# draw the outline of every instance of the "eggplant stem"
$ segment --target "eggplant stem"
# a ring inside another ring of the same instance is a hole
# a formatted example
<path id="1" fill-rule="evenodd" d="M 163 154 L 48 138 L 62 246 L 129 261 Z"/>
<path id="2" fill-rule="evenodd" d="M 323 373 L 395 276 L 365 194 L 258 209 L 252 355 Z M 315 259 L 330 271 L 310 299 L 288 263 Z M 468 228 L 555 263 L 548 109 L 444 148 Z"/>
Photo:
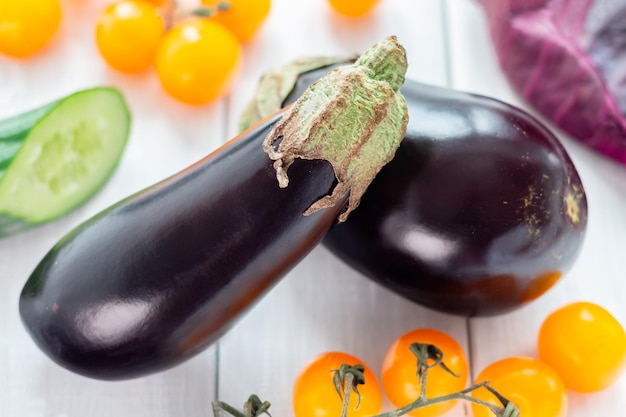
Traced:
<path id="1" fill-rule="evenodd" d="M 338 183 L 332 193 L 313 203 L 303 214 L 307 215 L 338 204 L 348 196 L 348 206 L 338 217 L 339 222 L 345 221 L 350 212 L 356 209 L 368 186 L 383 166 L 392 160 L 404 136 L 408 122 L 408 111 L 405 100 L 399 90 L 404 82 L 408 64 L 405 50 L 395 36 L 389 36 L 370 48 L 352 64 L 336 68 L 310 86 L 279 120 L 263 142 L 263 149 L 274 164 L 278 184 L 282 189 L 289 185 L 287 171 L 296 159 L 315 160 L 327 160 L 332 166 Z M 283 138 L 276 148 L 275 144 L 278 138 Z"/>

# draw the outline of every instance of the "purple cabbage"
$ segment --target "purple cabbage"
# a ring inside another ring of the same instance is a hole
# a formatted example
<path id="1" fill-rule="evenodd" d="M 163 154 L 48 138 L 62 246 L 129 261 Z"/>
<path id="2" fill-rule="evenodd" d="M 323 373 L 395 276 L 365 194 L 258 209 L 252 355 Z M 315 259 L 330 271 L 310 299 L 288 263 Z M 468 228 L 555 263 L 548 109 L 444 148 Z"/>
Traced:
<path id="1" fill-rule="evenodd" d="M 501 67 L 509 81 L 521 96 L 557 126 L 589 147 L 626 165 L 626 1 L 590 0 L 478 0 L 484 8 L 490 27 L 491 36 Z"/>

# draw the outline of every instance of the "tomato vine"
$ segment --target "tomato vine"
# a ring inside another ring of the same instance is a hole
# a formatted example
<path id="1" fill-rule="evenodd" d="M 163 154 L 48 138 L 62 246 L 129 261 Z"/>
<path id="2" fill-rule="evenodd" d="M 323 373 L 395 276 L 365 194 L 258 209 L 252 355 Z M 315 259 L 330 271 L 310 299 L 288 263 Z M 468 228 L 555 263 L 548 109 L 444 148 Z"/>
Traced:
<path id="1" fill-rule="evenodd" d="M 444 363 L 444 354 L 442 350 L 433 344 L 421 343 L 412 343 L 409 349 L 417 360 L 417 368 L 416 372 L 420 385 L 420 395 L 415 401 L 390 411 L 384 412 L 371 417 L 399 417 L 421 408 L 444 402 L 456 400 L 464 400 L 487 408 L 497 417 L 520 417 L 520 411 L 516 404 L 506 398 L 490 385 L 488 381 L 477 382 L 470 386 L 457 392 L 435 397 L 427 397 L 426 392 L 428 372 L 434 368 L 440 368 L 456 377 L 459 377 Z M 364 364 L 355 363 L 353 364 L 342 364 L 338 369 L 334 370 L 333 383 L 337 392 L 343 403 L 341 415 L 336 417 L 347 417 L 349 412 L 349 404 L 351 391 L 360 397 L 359 386 L 367 383 L 363 374 Z M 244 405 L 243 412 L 222 401 L 215 401 L 213 405 L 214 415 L 218 417 L 224 412 L 234 417 L 259 417 L 263 414 L 269 414 L 270 402 L 262 401 L 257 395 L 251 395 Z M 485 389 L 495 396 L 501 404 L 494 404 L 472 396 L 471 393 L 482 388 Z"/>

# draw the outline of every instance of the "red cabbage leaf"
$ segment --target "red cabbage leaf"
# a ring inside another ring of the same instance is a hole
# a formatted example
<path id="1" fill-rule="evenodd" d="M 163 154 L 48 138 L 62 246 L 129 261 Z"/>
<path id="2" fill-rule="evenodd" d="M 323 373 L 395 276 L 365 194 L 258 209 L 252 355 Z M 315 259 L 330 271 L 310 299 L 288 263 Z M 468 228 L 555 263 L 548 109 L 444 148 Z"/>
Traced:
<path id="1" fill-rule="evenodd" d="M 482 4 L 489 22 L 491 36 L 501 68 L 512 85 L 523 98 L 557 126 L 589 147 L 626 165 L 626 6 L 623 2 L 620 10 L 602 23 L 591 36 L 587 32 L 587 20 L 593 5 L 594 0 L 477 0 Z"/>

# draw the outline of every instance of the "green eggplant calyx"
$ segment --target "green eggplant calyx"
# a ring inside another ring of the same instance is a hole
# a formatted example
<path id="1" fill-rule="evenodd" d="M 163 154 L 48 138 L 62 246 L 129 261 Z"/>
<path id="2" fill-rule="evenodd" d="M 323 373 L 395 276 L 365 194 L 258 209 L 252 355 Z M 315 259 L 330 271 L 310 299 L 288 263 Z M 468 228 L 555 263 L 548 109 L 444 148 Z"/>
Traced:
<path id="1" fill-rule="evenodd" d="M 404 83 L 408 65 L 405 50 L 398 42 L 396 37 L 388 37 L 363 53 L 357 60 L 354 65 L 358 67 L 362 67 L 367 68 L 370 72 L 370 78 L 388 83 L 396 93 Z"/>
<path id="2" fill-rule="evenodd" d="M 297 158 L 327 160 L 333 167 L 338 182 L 331 194 L 325 196 L 312 204 L 303 214 L 308 215 L 325 208 L 334 206 L 349 193 L 348 206 L 339 217 L 340 222 L 345 221 L 350 212 L 358 206 L 361 197 L 380 169 L 392 159 L 406 131 L 408 116 L 406 101 L 399 91 L 407 69 L 406 52 L 395 36 L 389 36 L 369 49 L 354 64 L 338 67 L 310 86 L 288 111 L 284 114 L 264 140 L 263 148 L 273 162 L 279 186 L 284 189 L 290 183 L 286 171 Z"/>
<path id="3" fill-rule="evenodd" d="M 284 102 L 296 84 L 299 76 L 307 72 L 335 64 L 342 63 L 348 64 L 355 61 L 356 57 L 303 57 L 277 68 L 268 71 L 262 75 L 253 98 L 247 105 L 240 117 L 239 124 L 239 131 L 243 131 L 259 121 L 281 110 Z"/>

